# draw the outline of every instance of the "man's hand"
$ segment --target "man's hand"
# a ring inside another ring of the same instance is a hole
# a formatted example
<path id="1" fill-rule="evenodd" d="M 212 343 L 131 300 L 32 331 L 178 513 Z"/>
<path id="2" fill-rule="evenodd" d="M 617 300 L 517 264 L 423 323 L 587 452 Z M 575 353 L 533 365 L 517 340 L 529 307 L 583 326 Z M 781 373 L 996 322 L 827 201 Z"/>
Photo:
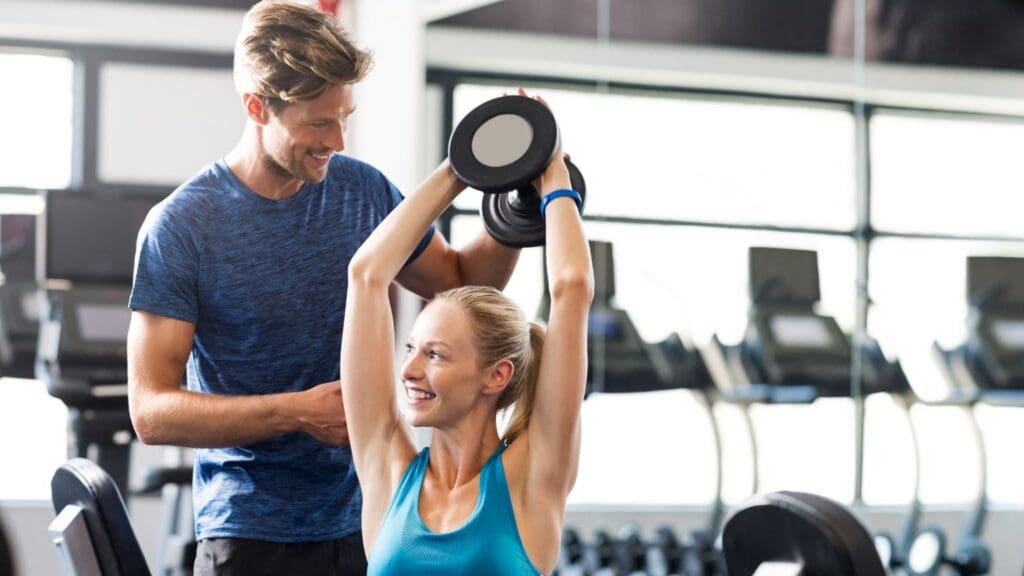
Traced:
<path id="1" fill-rule="evenodd" d="M 296 394 L 294 409 L 300 424 L 300 429 L 323 443 L 331 445 L 347 445 L 349 441 L 347 426 L 341 394 L 340 380 L 336 380 L 318 385 L 308 390 Z"/>

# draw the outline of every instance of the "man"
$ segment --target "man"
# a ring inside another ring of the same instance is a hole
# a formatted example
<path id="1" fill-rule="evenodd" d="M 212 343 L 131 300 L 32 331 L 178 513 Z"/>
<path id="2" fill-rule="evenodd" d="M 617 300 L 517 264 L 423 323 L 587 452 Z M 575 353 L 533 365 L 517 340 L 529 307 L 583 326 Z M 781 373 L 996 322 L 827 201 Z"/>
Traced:
<path id="1" fill-rule="evenodd" d="M 402 196 L 375 168 L 336 153 L 345 149 L 345 128 L 354 108 L 352 88 L 368 71 L 371 58 L 351 44 L 332 17 L 305 5 L 265 0 L 248 12 L 235 51 L 235 80 L 247 120 L 238 147 L 181 186 L 151 212 L 140 232 L 129 335 L 129 398 L 133 423 L 143 443 L 197 447 L 194 486 L 198 548 L 195 574 L 356 574 L 366 570 L 359 525 L 361 498 L 349 448 L 341 398 L 338 362 L 349 258 Z M 456 285 L 483 284 L 503 288 L 519 255 L 483 234 L 458 252 L 430 230 L 397 279 L 403 286 L 426 298 Z M 452 188 L 465 186 L 443 167 Z M 188 390 L 178 388 L 187 366 Z"/>

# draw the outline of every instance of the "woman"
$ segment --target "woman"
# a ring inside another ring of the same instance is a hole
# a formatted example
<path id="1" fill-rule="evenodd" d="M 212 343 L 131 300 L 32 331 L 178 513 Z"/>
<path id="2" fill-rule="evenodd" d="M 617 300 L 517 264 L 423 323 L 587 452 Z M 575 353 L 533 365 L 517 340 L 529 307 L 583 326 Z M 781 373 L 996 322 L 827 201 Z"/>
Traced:
<path id="1" fill-rule="evenodd" d="M 551 196 L 546 205 L 547 265 L 552 306 L 547 330 L 526 321 L 522 310 L 496 290 L 476 286 L 441 292 L 419 315 L 409 335 L 401 377 L 408 409 L 404 420 L 396 403 L 393 367 L 394 327 L 387 289 L 429 226 L 464 188 L 445 163 L 390 214 L 361 247 L 351 262 L 341 353 L 342 392 L 353 456 L 363 493 L 363 539 L 369 558 L 369 574 L 549 574 L 557 563 L 566 499 L 576 479 L 580 444 L 580 410 L 586 378 L 586 322 L 594 287 L 589 253 L 561 152 L 534 184 L 542 196 Z M 411 427 L 434 427 L 431 447 L 416 454 Z M 498 435 L 497 412 L 511 405 L 514 413 L 503 436 Z"/>

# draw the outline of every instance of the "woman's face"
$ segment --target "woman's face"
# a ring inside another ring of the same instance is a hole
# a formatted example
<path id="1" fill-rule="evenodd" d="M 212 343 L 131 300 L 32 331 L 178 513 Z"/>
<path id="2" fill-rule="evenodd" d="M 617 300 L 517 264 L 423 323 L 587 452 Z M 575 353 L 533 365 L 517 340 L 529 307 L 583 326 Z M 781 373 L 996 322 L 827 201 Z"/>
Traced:
<path id="1" fill-rule="evenodd" d="M 475 340 L 469 318 L 461 308 L 451 302 L 437 301 L 428 305 L 417 318 L 410 332 L 406 346 L 406 356 L 401 372 L 407 407 L 406 416 L 412 426 L 440 427 L 457 421 L 477 405 L 483 398 L 481 393 L 486 373 L 480 366 Z"/>

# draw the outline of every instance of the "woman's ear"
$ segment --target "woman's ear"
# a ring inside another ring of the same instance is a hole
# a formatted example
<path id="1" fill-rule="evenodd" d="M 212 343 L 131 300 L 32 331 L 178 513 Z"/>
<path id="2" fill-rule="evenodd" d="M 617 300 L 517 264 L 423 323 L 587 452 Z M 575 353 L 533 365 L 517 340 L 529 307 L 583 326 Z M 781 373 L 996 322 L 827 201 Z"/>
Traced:
<path id="1" fill-rule="evenodd" d="M 483 391 L 485 395 L 500 395 L 507 387 L 514 373 L 514 366 L 509 358 L 503 358 L 493 365 L 490 369 L 487 374 Z"/>

